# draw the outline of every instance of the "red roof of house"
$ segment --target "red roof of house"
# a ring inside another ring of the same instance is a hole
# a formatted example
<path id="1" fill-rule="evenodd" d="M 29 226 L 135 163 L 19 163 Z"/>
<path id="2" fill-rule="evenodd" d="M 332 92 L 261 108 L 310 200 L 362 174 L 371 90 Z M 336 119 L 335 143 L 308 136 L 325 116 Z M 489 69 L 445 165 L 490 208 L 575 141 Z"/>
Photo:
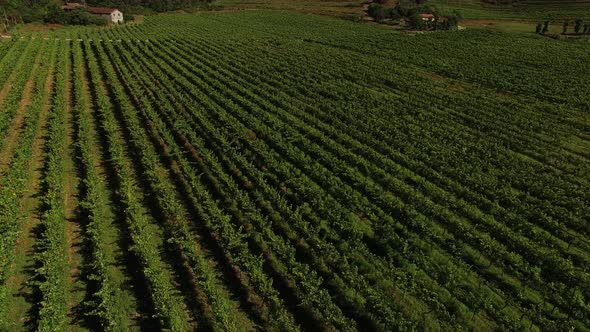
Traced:
<path id="1" fill-rule="evenodd" d="M 422 18 L 433 18 L 436 17 L 432 14 L 420 14 L 418 15 Z"/>
<path id="2" fill-rule="evenodd" d="M 78 7 L 83 5 L 79 3 L 67 3 L 61 7 L 63 8 L 61 9 L 68 10 L 72 10 Z"/>
<path id="3" fill-rule="evenodd" d="M 88 7 L 88 11 L 91 13 L 96 14 L 110 14 L 117 9 L 113 8 L 99 7 Z"/>

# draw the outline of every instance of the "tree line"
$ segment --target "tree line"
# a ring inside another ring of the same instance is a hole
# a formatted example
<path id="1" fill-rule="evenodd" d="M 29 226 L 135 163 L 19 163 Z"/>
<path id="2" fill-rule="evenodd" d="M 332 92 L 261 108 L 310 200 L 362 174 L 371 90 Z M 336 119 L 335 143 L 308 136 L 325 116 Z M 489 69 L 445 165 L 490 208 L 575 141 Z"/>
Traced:
<path id="1" fill-rule="evenodd" d="M 586 23 L 581 19 L 576 19 L 573 23 L 573 31 L 575 35 L 584 34 L 590 34 L 590 23 Z M 548 34 L 551 21 L 542 21 L 537 23 L 535 32 L 538 34 Z M 570 27 L 570 21 L 564 21 L 562 24 L 562 35 L 568 34 Z"/>
<path id="2" fill-rule="evenodd" d="M 209 4 L 213 0 L 88 0 L 87 5 L 92 6 L 117 8 L 125 12 L 139 13 L 144 12 L 162 12 L 196 7 Z M 43 21 L 48 15 L 56 18 L 56 8 L 59 8 L 66 2 L 62 0 L 0 0 L 0 14 L 12 18 L 21 22 L 26 22 Z M 89 19 L 82 13 L 77 13 L 72 21 L 80 21 L 85 22 Z M 69 24 L 69 17 L 63 21 Z M 80 23 L 71 23 L 75 25 Z"/>
<path id="3" fill-rule="evenodd" d="M 426 0 L 415 0 L 415 3 L 409 4 L 404 4 L 397 2 L 394 7 L 389 8 L 384 6 L 386 0 L 375 0 L 367 7 L 367 14 L 377 22 L 386 24 L 397 25 L 404 21 L 410 29 L 419 30 L 453 30 L 457 28 L 459 19 L 458 15 L 442 16 L 435 8 L 425 5 Z M 419 14 L 433 14 L 432 18 L 424 20 Z"/>

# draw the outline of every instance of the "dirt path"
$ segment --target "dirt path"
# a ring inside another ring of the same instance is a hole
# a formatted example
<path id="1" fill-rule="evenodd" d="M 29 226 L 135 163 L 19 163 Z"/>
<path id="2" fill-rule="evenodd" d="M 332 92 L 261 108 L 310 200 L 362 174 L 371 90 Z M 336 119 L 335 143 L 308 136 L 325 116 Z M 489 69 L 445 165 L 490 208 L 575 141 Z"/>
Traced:
<path id="1" fill-rule="evenodd" d="M 44 90 L 43 106 L 40 116 L 37 132 L 33 143 L 29 182 L 25 191 L 21 205 L 21 209 L 28 217 L 23 220 L 22 233 L 16 244 L 16 255 L 14 264 L 11 268 L 14 272 L 8 280 L 6 284 L 11 295 L 10 300 L 8 317 L 15 325 L 27 328 L 34 323 L 34 304 L 36 300 L 33 287 L 29 282 L 34 275 L 35 262 L 34 247 L 37 236 L 35 230 L 41 221 L 39 213 L 39 203 L 40 182 L 44 158 L 44 148 L 47 129 L 46 125 L 48 113 L 50 108 L 50 99 L 54 75 L 51 71 L 46 80 Z M 30 100 L 22 101 L 28 104 Z M 30 90 L 28 94 L 30 99 Z"/>

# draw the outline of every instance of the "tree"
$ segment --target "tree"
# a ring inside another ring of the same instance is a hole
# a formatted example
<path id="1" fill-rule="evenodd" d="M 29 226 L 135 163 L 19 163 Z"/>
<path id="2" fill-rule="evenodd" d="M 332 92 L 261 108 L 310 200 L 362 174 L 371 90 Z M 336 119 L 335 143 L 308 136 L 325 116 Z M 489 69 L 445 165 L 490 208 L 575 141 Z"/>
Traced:
<path id="1" fill-rule="evenodd" d="M 402 18 L 401 15 L 399 15 L 398 11 L 394 8 L 388 8 L 390 9 L 386 9 L 387 16 L 391 19 L 394 20 L 398 20 Z"/>
<path id="2" fill-rule="evenodd" d="M 578 34 L 579 33 L 582 26 L 583 21 L 581 19 L 577 19 L 575 22 L 575 26 L 574 29 L 576 34 Z"/>
<path id="3" fill-rule="evenodd" d="M 69 24 L 78 25 L 87 25 L 91 23 L 92 19 L 91 15 L 90 15 L 85 7 L 81 6 L 79 6 L 68 13 Z"/>
<path id="4" fill-rule="evenodd" d="M 416 13 L 409 17 L 409 26 L 411 29 L 422 30 L 426 27 L 426 25 L 424 21 L 422 19 L 419 14 Z"/>
<path id="5" fill-rule="evenodd" d="M 458 27 L 459 20 L 458 17 L 451 15 L 452 16 L 448 16 L 443 24 L 443 28 L 446 30 L 456 30 Z"/>
<path id="6" fill-rule="evenodd" d="M 536 28 L 536 32 L 537 34 L 541 34 L 543 28 L 543 24 L 542 22 L 538 22 Z"/>
<path id="7" fill-rule="evenodd" d="M 156 11 L 166 11 L 200 6 L 211 3 L 213 0 L 88 0 L 88 5 L 108 7 L 115 7 L 121 9 L 126 12 L 131 9 L 136 10 L 149 9 Z M 5 9 L 8 15 L 14 13 L 18 13 L 19 17 L 23 17 L 23 21 L 33 21 L 42 19 L 47 13 L 48 6 L 60 6 L 64 4 L 65 0 L 0 0 L 0 9 Z M 375 0 L 378 1 L 386 1 L 384 0 Z"/>
<path id="8" fill-rule="evenodd" d="M 374 18 L 376 21 L 380 21 L 388 17 L 388 14 L 385 8 L 381 5 L 373 3 L 373 4 L 369 5 L 367 12 L 369 16 Z"/>
<path id="9" fill-rule="evenodd" d="M 400 17 L 406 17 L 410 16 L 408 11 L 409 10 L 401 6 L 399 2 L 398 2 L 394 8 L 396 10 Z"/>
<path id="10" fill-rule="evenodd" d="M 44 18 L 44 22 L 49 23 L 66 24 L 66 15 L 65 13 L 59 6 L 55 5 L 51 5 L 47 7 L 47 12 Z"/>
<path id="11" fill-rule="evenodd" d="M 566 34 L 567 32 L 567 28 L 568 30 L 569 23 L 568 21 L 564 21 L 563 26 L 563 30 L 562 34 Z"/>
<path id="12" fill-rule="evenodd" d="M 432 27 L 434 31 L 439 30 L 437 29 L 441 28 L 440 19 L 441 18 L 439 14 L 438 16 L 438 13 L 435 13 L 434 16 L 434 21 L 432 23 Z"/>
<path id="13" fill-rule="evenodd" d="M 549 21 L 545 21 L 543 26 L 542 33 L 542 34 L 546 34 L 549 30 Z"/>

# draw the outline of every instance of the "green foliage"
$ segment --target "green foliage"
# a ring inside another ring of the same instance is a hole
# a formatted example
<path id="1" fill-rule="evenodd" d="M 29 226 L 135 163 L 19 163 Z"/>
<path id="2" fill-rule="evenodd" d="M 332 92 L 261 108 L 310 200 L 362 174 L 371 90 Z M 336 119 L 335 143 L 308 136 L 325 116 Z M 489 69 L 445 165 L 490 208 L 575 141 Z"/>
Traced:
<path id="1" fill-rule="evenodd" d="M 22 99 L 21 91 L 29 80 L 36 86 L 12 160 L 0 179 L 0 310 L 6 311 L 6 281 L 11 272 L 12 251 L 21 227 L 19 205 L 28 181 L 32 143 L 36 135 L 47 68 L 31 70 L 28 64 L 44 65 L 47 53 L 57 60 L 57 73 L 47 126 L 42 217 L 46 230 L 40 234 L 39 277 L 39 329 L 62 330 L 69 328 L 64 306 L 63 179 L 63 161 L 56 156 L 63 147 L 63 105 L 71 106 L 80 168 L 80 217 L 84 218 L 93 286 L 87 313 L 100 322 L 102 330 L 124 330 L 126 320 L 105 232 L 113 224 L 105 210 L 114 209 L 136 261 L 135 272 L 147 291 L 141 299 L 163 329 L 183 331 L 197 328 L 218 331 L 250 330 L 241 317 L 257 329 L 283 331 L 314 330 L 486 330 L 586 330 L 590 324 L 589 290 L 588 193 L 587 111 L 590 107 L 589 78 L 578 74 L 589 70 L 586 45 L 532 36 L 473 30 L 449 33 L 402 34 L 378 27 L 322 17 L 270 11 L 148 16 L 143 24 L 106 28 L 70 27 L 49 33 L 48 39 L 21 39 L 0 45 L 0 83 L 16 87 L 1 100 L 0 134 L 6 135 Z M 96 168 L 103 164 L 113 171 L 103 174 Z M 178 286 L 176 274 L 190 286 Z"/>
<path id="2" fill-rule="evenodd" d="M 9 164 L 9 171 L 2 177 L 0 185 L 0 208 L 2 212 L 0 218 L 0 329 L 10 329 L 10 322 L 5 319 L 7 311 L 7 302 L 9 295 L 5 282 L 10 276 L 10 267 L 15 257 L 14 246 L 21 233 L 20 224 L 23 220 L 23 216 L 20 210 L 20 201 L 25 191 L 32 150 L 32 145 L 38 120 L 42 94 L 38 93 L 34 103 L 30 109 L 30 115 L 25 118 L 26 129 L 19 140 Z M 8 134 L 8 130 L 19 106 L 19 102 L 22 97 L 25 84 L 33 68 L 30 64 L 39 64 L 41 42 L 30 41 L 25 46 L 21 43 L 13 44 L 9 52 L 5 54 L 0 63 L 4 67 L 16 63 L 17 76 L 14 78 L 13 85 L 15 92 L 8 95 L 1 103 L 4 110 L 0 116 L 0 134 L 2 139 L 0 144 L 2 148 Z M 0 74 L 0 78 L 4 83 L 9 77 L 10 72 L 4 71 Z M 36 76 L 38 82 L 44 78 L 42 72 Z"/>
<path id="3" fill-rule="evenodd" d="M 408 25 L 411 29 L 422 30 L 426 29 L 427 25 L 417 12 L 409 17 L 408 24 Z"/>
<path id="4" fill-rule="evenodd" d="M 458 11 L 468 19 L 491 19 L 536 21 L 549 19 L 553 21 L 573 20 L 577 18 L 590 19 L 589 3 L 584 0 L 571 1 L 547 0 L 491 0 L 487 1 L 475 0 L 447 1 L 449 0 L 430 0 L 429 4 L 438 8 L 446 16 Z"/>
<path id="5" fill-rule="evenodd" d="M 373 17 L 376 21 L 380 21 L 388 17 L 388 13 L 384 6 L 381 5 L 376 3 L 373 3 L 369 5 L 368 10 L 367 12 L 369 16 Z"/>
<path id="6" fill-rule="evenodd" d="M 62 5 L 62 1 L 58 0 L 40 0 L 36 1 L 20 0 L 4 0 L 0 2 L 0 10 L 4 11 L 8 14 L 16 17 L 25 22 L 35 22 L 42 21 L 47 11 L 47 7 L 57 7 Z"/>
<path id="7" fill-rule="evenodd" d="M 444 22 L 440 23 L 439 21 L 435 22 L 437 26 L 438 29 L 439 27 L 444 30 L 454 30 L 458 28 L 459 20 L 458 16 L 450 15 L 445 18 Z"/>
<path id="8" fill-rule="evenodd" d="M 86 2 L 93 6 L 97 6 L 114 7 L 126 11 L 131 9 L 144 7 L 157 12 L 171 11 L 180 9 L 198 7 L 212 2 L 212 0 L 90 0 Z"/>
<path id="9" fill-rule="evenodd" d="M 49 6 L 47 9 L 47 13 L 44 18 L 45 23 L 54 23 L 68 25 L 105 25 L 109 22 L 106 19 L 94 16 L 89 13 L 87 9 L 81 6 L 72 10 L 68 11 L 64 11 L 58 6 Z"/>
<path id="10" fill-rule="evenodd" d="M 549 30 L 550 21 L 545 21 L 543 24 L 543 26 L 541 32 L 542 34 L 546 34 Z"/>
<path id="11" fill-rule="evenodd" d="M 578 18 L 575 22 L 575 25 L 574 30 L 576 34 L 579 34 L 583 24 L 583 20 L 579 19 Z"/>
<path id="12" fill-rule="evenodd" d="M 43 21 L 51 23 L 82 25 L 94 24 L 95 25 L 105 25 L 104 20 L 97 19 L 86 15 L 81 8 L 73 11 L 73 13 L 60 13 L 64 1 L 58 0 L 41 0 L 37 1 L 23 0 L 5 0 L 0 2 L 0 9 L 5 10 L 8 15 L 13 15 L 25 22 L 36 22 Z M 162 12 L 188 8 L 200 7 L 209 5 L 213 0 L 96 0 L 94 1 L 87 1 L 88 6 L 109 7 L 113 7 L 122 10 L 124 14 L 131 13 L 146 15 L 155 12 Z"/>
<path id="13" fill-rule="evenodd" d="M 65 47 L 60 47 L 61 51 L 58 55 L 58 63 L 55 68 L 56 74 L 56 80 L 52 84 L 56 92 L 52 109 L 48 121 L 48 142 L 46 146 L 47 151 L 42 182 L 43 194 L 41 201 L 42 218 L 41 222 L 42 232 L 37 255 L 37 279 L 39 283 L 38 287 L 42 297 L 39 310 L 39 317 L 37 329 L 41 331 L 55 331 L 67 329 L 68 323 L 69 298 L 67 289 L 69 265 L 68 256 L 68 244 L 66 238 L 64 194 L 65 172 L 64 159 L 62 154 L 66 147 L 66 132 L 64 124 L 65 96 L 65 84 L 67 72 L 66 62 L 69 49 Z M 40 79 L 37 84 L 39 90 L 45 85 L 44 80 Z M 56 58 L 55 51 L 50 54 L 50 63 Z"/>

